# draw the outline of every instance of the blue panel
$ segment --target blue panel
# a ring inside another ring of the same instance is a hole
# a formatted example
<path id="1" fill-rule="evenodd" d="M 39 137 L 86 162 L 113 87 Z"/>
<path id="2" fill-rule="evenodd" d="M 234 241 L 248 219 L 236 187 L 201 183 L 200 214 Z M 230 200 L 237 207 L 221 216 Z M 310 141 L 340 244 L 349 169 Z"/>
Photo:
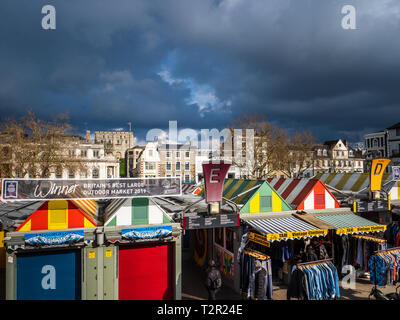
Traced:
<path id="1" fill-rule="evenodd" d="M 81 297 L 81 256 L 80 251 L 61 251 L 49 253 L 21 254 L 17 255 L 17 300 L 79 300 Z"/>

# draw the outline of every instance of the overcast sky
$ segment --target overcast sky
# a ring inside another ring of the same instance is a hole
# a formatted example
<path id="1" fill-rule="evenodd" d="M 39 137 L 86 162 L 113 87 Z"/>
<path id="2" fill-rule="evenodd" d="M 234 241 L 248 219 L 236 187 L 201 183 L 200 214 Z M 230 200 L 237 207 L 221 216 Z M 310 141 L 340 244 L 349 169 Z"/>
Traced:
<path id="1" fill-rule="evenodd" d="M 146 131 L 153 128 L 167 129 L 169 120 L 178 120 L 178 129 L 223 128 L 244 113 L 262 113 L 272 122 L 290 130 L 311 130 L 319 141 L 341 138 L 355 142 L 363 140 L 363 134 L 380 130 L 400 121 L 400 0 L 328 0 L 113 0 L 0 0 L 0 113 L 2 118 L 10 116 L 19 117 L 30 107 L 41 118 L 48 118 L 61 112 L 69 114 L 72 124 L 79 130 L 128 129 L 127 122 L 131 122 L 134 133 L 143 141 Z M 56 30 L 42 30 L 42 7 L 48 3 L 56 7 Z M 343 5 L 353 5 L 356 9 L 356 30 L 344 30 L 340 24 L 344 16 L 341 12 Z"/>

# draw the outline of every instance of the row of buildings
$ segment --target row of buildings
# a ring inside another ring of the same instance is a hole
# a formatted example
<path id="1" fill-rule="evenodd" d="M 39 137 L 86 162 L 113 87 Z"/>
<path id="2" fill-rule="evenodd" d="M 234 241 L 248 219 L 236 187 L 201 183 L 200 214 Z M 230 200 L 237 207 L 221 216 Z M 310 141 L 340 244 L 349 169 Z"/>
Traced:
<path id="1" fill-rule="evenodd" d="M 214 159 L 212 150 L 201 150 L 192 145 L 176 144 L 176 145 L 154 142 L 150 142 L 143 146 L 137 146 L 126 151 L 126 171 L 128 177 L 181 177 L 182 181 L 196 183 L 200 182 L 202 178 L 202 163 Z M 318 173 L 335 172 L 341 173 L 350 172 L 364 172 L 364 163 L 363 152 L 349 147 L 347 141 L 338 140 L 328 141 L 315 147 L 314 154 L 312 161 L 313 165 L 309 169 L 304 172 L 304 177 L 311 177 Z M 228 173 L 228 178 L 241 178 L 247 173 L 245 169 L 232 165 Z"/>
<path id="2" fill-rule="evenodd" d="M 65 145 L 65 150 L 71 160 L 77 159 L 85 164 L 85 169 L 74 170 L 65 168 L 51 173 L 50 178 L 115 178 L 120 176 L 145 178 L 150 177 L 180 177 L 185 183 L 197 183 L 201 181 L 203 173 L 202 163 L 216 158 L 211 150 L 198 149 L 194 144 L 166 144 L 160 141 L 149 142 L 142 146 L 135 145 L 135 138 L 132 131 L 95 131 L 93 136 L 90 131 L 86 131 L 86 136 L 68 135 Z M 371 159 L 381 157 L 392 159 L 391 165 L 400 165 L 400 122 L 386 129 L 375 133 L 365 134 L 364 147 L 351 147 L 347 140 L 338 139 L 325 142 L 314 146 L 307 169 L 303 171 L 301 177 L 312 177 L 320 173 L 360 173 L 369 171 L 369 164 Z M 251 178 L 245 169 L 232 165 L 228 173 L 228 178 Z M 268 175 L 282 178 L 285 176 L 280 172 L 268 172 Z M 15 176 L 22 177 L 16 172 Z"/>

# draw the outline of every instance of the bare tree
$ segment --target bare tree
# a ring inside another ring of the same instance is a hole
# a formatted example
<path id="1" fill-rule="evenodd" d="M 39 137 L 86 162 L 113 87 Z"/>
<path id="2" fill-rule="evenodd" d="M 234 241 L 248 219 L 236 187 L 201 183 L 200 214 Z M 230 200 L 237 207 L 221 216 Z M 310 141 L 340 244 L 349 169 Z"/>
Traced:
<path id="1" fill-rule="evenodd" d="M 283 150 L 287 137 L 285 131 L 281 128 L 272 124 L 266 120 L 265 116 L 256 114 L 252 115 L 247 115 L 245 114 L 235 121 L 232 127 L 231 131 L 233 139 L 237 139 L 234 134 L 234 128 L 238 128 L 243 130 L 243 137 L 242 141 L 233 142 L 233 146 L 234 152 L 232 160 L 232 164 L 238 167 L 241 171 L 244 177 L 249 178 L 265 178 L 270 170 L 278 165 L 279 157 Z M 245 129 L 250 129 L 254 130 L 254 137 L 253 141 L 246 140 L 244 136 Z M 246 158 L 246 154 L 251 156 Z"/>
<path id="2" fill-rule="evenodd" d="M 65 169 L 74 171 L 79 170 L 85 170 L 86 166 L 84 160 L 75 156 L 71 150 L 72 142 L 77 140 L 75 136 L 68 133 L 73 128 L 67 121 L 67 116 L 61 114 L 50 121 L 43 120 L 36 118 L 34 113 L 30 111 L 22 118 L 18 120 L 8 119 L 1 124 L 0 141 L 1 146 L 0 151 L 0 163 L 1 175 L 4 177 L 27 177 L 25 176 L 47 178 L 51 173 L 55 173 Z"/>
<path id="3" fill-rule="evenodd" d="M 289 136 L 285 144 L 280 151 L 282 152 L 277 163 L 278 165 L 273 169 L 279 170 L 286 176 L 289 178 L 300 178 L 306 170 L 315 169 L 315 165 L 319 167 L 319 162 L 314 160 L 314 147 L 317 141 L 310 131 L 305 131 L 303 132 L 296 132 L 291 136 Z"/>

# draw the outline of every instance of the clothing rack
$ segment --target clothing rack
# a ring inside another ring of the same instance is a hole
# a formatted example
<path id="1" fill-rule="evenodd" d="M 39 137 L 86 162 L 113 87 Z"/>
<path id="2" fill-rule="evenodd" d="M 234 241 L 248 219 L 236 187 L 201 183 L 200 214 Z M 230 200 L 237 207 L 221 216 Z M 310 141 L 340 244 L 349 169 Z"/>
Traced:
<path id="1" fill-rule="evenodd" d="M 297 267 L 302 268 L 300 267 L 315 265 L 322 264 L 330 262 L 334 261 L 333 260 L 333 258 L 331 258 L 327 259 L 321 260 L 306 262 L 296 264 Z"/>
<path id="2" fill-rule="evenodd" d="M 266 260 L 270 259 L 270 257 L 264 254 L 252 249 L 245 249 L 244 248 L 243 253 L 251 256 L 261 260 Z"/>
<path id="3" fill-rule="evenodd" d="M 368 240 L 375 242 L 381 243 L 385 243 L 388 242 L 384 239 L 382 239 L 370 236 L 360 235 L 352 235 L 353 238 L 358 238 Z"/>
<path id="4" fill-rule="evenodd" d="M 400 247 L 394 247 L 396 248 L 392 248 L 383 250 L 379 250 L 374 252 L 374 255 L 379 255 L 377 254 L 393 251 L 399 251 L 400 249 Z M 375 282 L 374 280 L 375 289 L 376 291 L 377 285 L 377 279 L 376 270 L 375 259 L 374 261 L 375 277 L 374 276 Z"/>
<path id="5" fill-rule="evenodd" d="M 400 250 L 400 247 L 393 247 L 395 248 L 390 248 L 388 249 L 375 251 L 374 254 L 386 252 L 391 251 L 396 251 Z"/>

